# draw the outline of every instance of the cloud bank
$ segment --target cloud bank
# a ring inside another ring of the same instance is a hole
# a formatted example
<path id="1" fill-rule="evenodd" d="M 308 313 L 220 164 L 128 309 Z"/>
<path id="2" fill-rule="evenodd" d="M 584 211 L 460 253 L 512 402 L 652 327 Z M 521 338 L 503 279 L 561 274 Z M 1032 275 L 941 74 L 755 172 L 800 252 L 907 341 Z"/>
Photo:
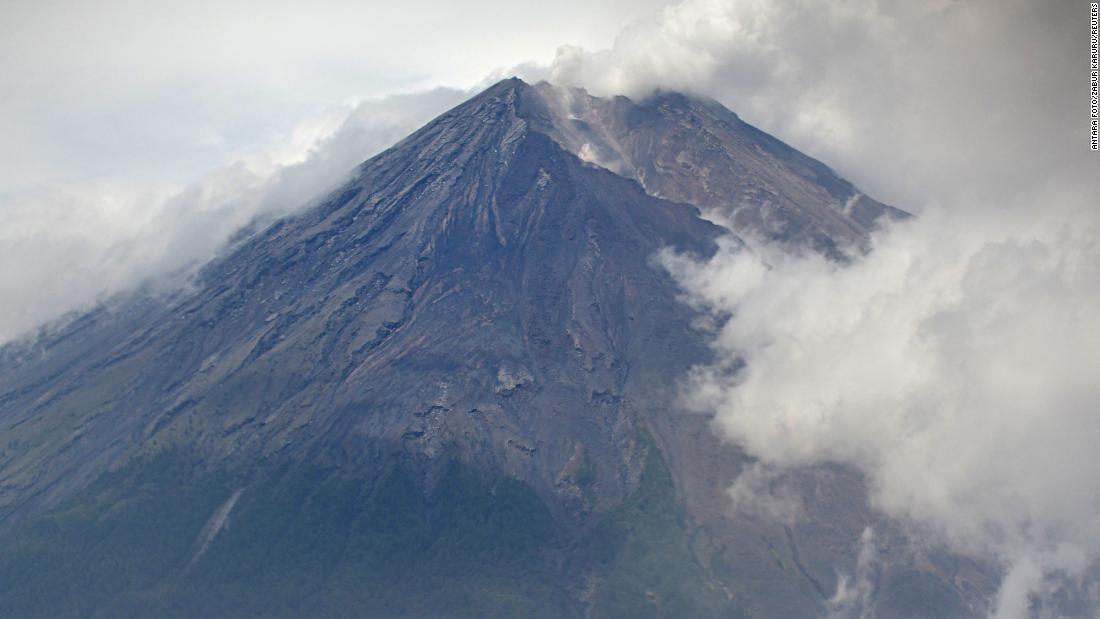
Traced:
<path id="1" fill-rule="evenodd" d="M 1072 163 L 1097 171 L 1096 160 L 1083 164 L 1081 156 L 1088 146 L 1087 117 L 1087 7 L 1073 2 L 1038 3 L 1028 0 L 954 0 L 891 2 L 871 0 L 685 0 L 635 22 L 619 33 L 610 49 L 592 52 L 576 46 L 563 46 L 545 73 L 558 84 L 584 87 L 594 94 L 644 97 L 657 88 L 684 91 L 716 98 L 748 121 L 828 163 L 876 198 L 913 209 L 978 186 L 1002 199 L 1028 187 L 1034 175 Z"/>
<path id="2" fill-rule="evenodd" d="M 0 150 L 0 195 L 64 181 L 106 177 L 140 178 L 165 185 L 192 182 L 213 168 L 279 142 L 296 123 L 335 103 L 441 86 L 468 87 L 495 68 L 531 60 L 547 62 L 561 42 L 606 46 L 624 21 L 653 11 L 663 0 L 559 0 L 552 11 L 536 0 L 470 0 L 460 3 L 443 0 L 321 0 L 309 3 L 269 0 L 212 1 L 130 0 L 0 2 L 0 130 L 6 147 Z"/>
<path id="3" fill-rule="evenodd" d="M 930 532 L 962 552 L 999 559 L 1019 586 L 1002 594 L 1003 617 L 1023 617 L 1027 592 L 1041 584 L 1043 574 L 1060 570 L 1077 576 L 1100 557 L 1100 449 L 1100 329 L 1100 229 L 1088 200 L 1053 189 L 1035 199 L 1052 217 L 1035 220 L 1032 208 L 933 210 L 878 237 L 872 254 L 845 268 L 821 258 L 726 249 L 705 263 L 669 254 L 664 261 L 699 306 L 727 319 L 714 343 L 718 361 L 691 376 L 690 403 L 698 409 L 717 412 L 717 428 L 771 467 L 798 467 L 826 461 L 850 464 L 868 475 L 875 504 L 884 511 Z"/>

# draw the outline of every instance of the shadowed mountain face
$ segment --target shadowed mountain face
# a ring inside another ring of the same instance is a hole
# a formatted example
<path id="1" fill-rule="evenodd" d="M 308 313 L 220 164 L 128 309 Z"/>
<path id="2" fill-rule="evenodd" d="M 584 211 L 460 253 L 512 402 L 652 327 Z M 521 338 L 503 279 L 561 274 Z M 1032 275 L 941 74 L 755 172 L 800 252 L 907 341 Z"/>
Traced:
<path id="1" fill-rule="evenodd" d="M 725 490 L 747 461 L 734 447 L 717 443 L 703 417 L 679 409 L 676 380 L 709 352 L 674 284 L 651 260 L 662 246 L 708 256 L 722 229 L 704 220 L 693 204 L 723 215 L 735 229 L 829 252 L 862 243 L 877 217 L 894 211 L 862 196 L 820 164 L 744 124 L 718 105 L 670 95 L 640 105 L 504 80 L 359 167 L 353 180 L 311 210 L 276 223 L 209 264 L 193 288 L 170 299 L 135 298 L 79 319 L 26 345 L 4 349 L 0 368 L 0 610 L 26 616 L 153 614 L 345 616 L 812 616 L 821 613 L 841 574 L 855 570 L 860 532 L 872 523 L 881 534 L 880 616 L 967 615 L 973 591 L 985 588 L 983 571 L 955 557 L 919 554 L 866 506 L 861 481 L 844 470 L 816 469 L 797 477 L 812 521 L 793 526 L 732 512 Z"/>

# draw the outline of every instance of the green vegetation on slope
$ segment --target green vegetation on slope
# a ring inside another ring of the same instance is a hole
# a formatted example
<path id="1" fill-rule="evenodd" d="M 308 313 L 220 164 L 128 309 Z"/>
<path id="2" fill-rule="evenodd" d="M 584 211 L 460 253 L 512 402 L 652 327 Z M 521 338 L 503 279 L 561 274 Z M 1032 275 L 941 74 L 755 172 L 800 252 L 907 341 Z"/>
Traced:
<path id="1" fill-rule="evenodd" d="M 104 476 L 79 497 L 47 516 L 18 526 L 0 536 L 0 616 L 295 616 L 427 616 L 474 617 L 495 616 L 560 616 L 570 613 L 565 595 L 553 587 L 540 551 L 552 543 L 553 529 L 549 511 L 527 487 L 511 479 L 485 483 L 457 465 L 448 467 L 429 495 L 403 468 L 392 468 L 378 481 L 290 464 L 244 491 L 214 543 L 191 565 L 201 546 L 200 535 L 209 519 L 232 495 L 239 480 L 227 472 L 202 473 L 184 456 L 171 452 Z"/>
<path id="2" fill-rule="evenodd" d="M 583 615 L 578 573 L 589 573 L 596 587 L 589 600 L 593 617 L 686 617 L 729 616 L 728 602 L 707 585 L 706 573 L 693 558 L 669 474 L 655 450 L 650 453 L 638 492 L 579 539 L 553 520 L 548 509 L 529 487 L 513 479 L 483 479 L 457 463 L 448 465 L 430 487 L 401 465 L 355 474 L 286 462 L 258 479 L 223 470 L 209 471 L 183 453 L 173 451 L 135 462 L 98 480 L 79 496 L 46 515 L 0 532 L 0 616 L 37 617 L 205 616 L 210 617 L 558 617 Z M 202 544 L 214 515 L 243 487 L 224 525 L 205 550 Z"/>
<path id="3" fill-rule="evenodd" d="M 709 584 L 713 581 L 693 555 L 682 509 L 676 499 L 675 489 L 670 473 L 650 440 L 650 455 L 647 459 L 638 490 L 623 504 L 606 516 L 588 535 L 582 548 L 583 556 L 605 579 L 596 590 L 592 602 L 592 617 L 694 617 L 736 617 L 740 614 L 720 589 Z"/>

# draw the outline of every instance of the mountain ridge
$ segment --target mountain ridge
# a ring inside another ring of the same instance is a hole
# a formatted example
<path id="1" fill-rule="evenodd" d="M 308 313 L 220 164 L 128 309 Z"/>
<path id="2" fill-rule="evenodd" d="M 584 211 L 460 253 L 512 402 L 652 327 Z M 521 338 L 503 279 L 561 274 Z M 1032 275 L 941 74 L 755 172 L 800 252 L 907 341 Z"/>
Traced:
<path id="1" fill-rule="evenodd" d="M 661 90 L 638 102 L 621 96 L 605 99 L 591 96 L 581 88 L 565 89 L 544 82 L 535 86 L 552 111 L 550 134 L 568 150 L 637 181 L 652 195 L 697 206 L 710 218 L 749 240 L 782 245 L 789 251 L 815 251 L 845 261 L 851 252 L 868 250 L 869 233 L 885 222 L 907 218 L 909 214 L 869 198 L 823 163 L 747 123 L 716 101 Z"/>

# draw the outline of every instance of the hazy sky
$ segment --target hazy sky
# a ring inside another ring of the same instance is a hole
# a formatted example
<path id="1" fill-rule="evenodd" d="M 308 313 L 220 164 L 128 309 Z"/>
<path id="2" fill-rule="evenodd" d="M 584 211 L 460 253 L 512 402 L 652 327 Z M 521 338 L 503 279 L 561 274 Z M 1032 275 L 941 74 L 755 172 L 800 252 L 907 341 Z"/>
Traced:
<path id="1" fill-rule="evenodd" d="M 409 2 L 5 2 L 0 9 L 0 88 L 0 342 L 149 278 L 161 279 L 211 257 L 233 232 L 253 218 L 289 212 L 336 183 L 355 165 L 496 77 L 513 73 L 587 88 L 596 94 L 642 96 L 658 87 L 715 97 L 746 119 L 826 162 L 873 196 L 921 215 L 914 222 L 877 236 L 873 253 L 845 270 L 817 258 L 724 251 L 705 263 L 666 254 L 664 261 L 700 309 L 733 317 L 715 335 L 716 362 L 693 375 L 693 405 L 717 414 L 719 430 L 746 447 L 770 471 L 831 461 L 851 465 L 867 475 L 876 506 L 958 548 L 1000 561 L 1008 577 L 992 607 L 999 618 L 1025 615 L 1029 594 L 1047 593 L 1055 574 L 1079 575 L 1100 559 L 1100 416 L 1100 215 L 1100 154 L 1088 151 L 1088 2 L 1076 0 L 754 0 Z M 749 361 L 746 371 L 729 376 L 739 358 Z"/>
<path id="2" fill-rule="evenodd" d="M 373 95 L 416 90 L 438 85 L 470 87 L 494 70 L 527 61 L 549 61 L 560 44 L 571 43 L 597 48 L 608 46 L 624 22 L 644 15 L 660 3 L 649 0 L 559 0 L 550 11 L 546 2 L 476 0 L 457 2 L 434 0 L 289 2 L 285 1 L 43 0 L 5 0 L 0 7 L 0 126 L 5 146 L 0 152 L 0 195 L 52 182 L 106 176 L 161 183 L 185 183 L 244 152 L 284 141 L 297 123 L 332 106 Z"/>

